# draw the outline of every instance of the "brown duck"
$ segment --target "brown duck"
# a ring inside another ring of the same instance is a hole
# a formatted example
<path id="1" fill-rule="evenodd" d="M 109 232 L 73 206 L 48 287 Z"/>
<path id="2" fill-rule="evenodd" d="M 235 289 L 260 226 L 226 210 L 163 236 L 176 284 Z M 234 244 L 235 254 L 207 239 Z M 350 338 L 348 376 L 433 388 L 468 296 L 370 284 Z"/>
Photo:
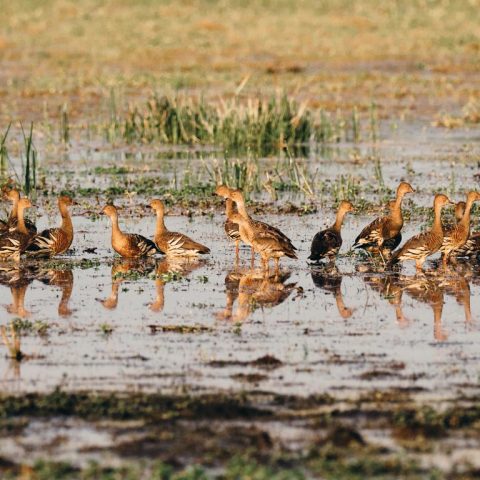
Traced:
<path id="1" fill-rule="evenodd" d="M 0 224 L 0 235 L 8 231 L 16 228 L 18 219 L 18 206 L 20 199 L 20 194 L 18 190 L 13 188 L 4 192 L 4 198 L 8 200 L 12 203 L 12 208 L 8 219 Z M 24 217 L 24 223 L 27 230 L 32 234 L 37 234 L 37 229 L 35 224 L 28 219 Z"/>
<path id="2" fill-rule="evenodd" d="M 308 259 L 313 262 L 317 262 L 325 258 L 331 261 L 335 258 L 342 244 L 341 230 L 344 218 L 347 213 L 354 211 L 353 205 L 347 201 L 342 201 L 338 208 L 335 222 L 331 227 L 317 233 L 314 237 L 311 246 L 311 253 Z"/>
<path id="3" fill-rule="evenodd" d="M 241 225 L 250 225 L 255 233 L 255 236 L 260 237 L 270 238 L 286 252 L 295 252 L 296 248 L 288 237 L 282 232 L 279 229 L 268 224 L 251 218 L 247 212 L 243 195 L 240 190 L 232 190 L 229 197 L 235 202 L 238 212 L 247 222 L 239 223 L 239 230 L 242 240 L 253 247 L 252 254 L 257 251 L 250 241 L 249 236 L 245 230 L 242 234 L 242 229 L 247 228 Z M 298 258 L 295 256 L 290 258 Z"/>
<path id="4" fill-rule="evenodd" d="M 231 193 L 231 189 L 224 185 L 219 185 L 216 189 L 215 194 L 223 197 L 226 199 L 226 220 L 224 226 L 225 232 L 228 238 L 230 238 L 235 244 L 235 249 L 236 261 L 239 257 L 239 246 L 241 239 L 239 231 L 239 226 L 233 222 L 229 218 L 234 212 L 233 201 L 229 197 Z"/>
<path id="5" fill-rule="evenodd" d="M 110 218 L 112 225 L 112 230 L 111 243 L 114 250 L 120 255 L 125 258 L 136 258 L 155 255 L 157 253 L 161 252 L 151 240 L 141 235 L 137 234 L 125 233 L 120 230 L 118 220 L 118 213 L 116 207 L 112 205 L 108 205 L 103 208 L 102 213 L 106 215 Z"/>
<path id="6" fill-rule="evenodd" d="M 196 256 L 199 254 L 209 254 L 211 249 L 193 240 L 189 237 L 181 233 L 168 231 L 164 222 L 164 206 L 162 200 L 155 199 L 150 202 L 150 207 L 156 212 L 157 218 L 156 229 L 154 239 L 155 244 L 159 250 L 169 256 Z"/>
<path id="7" fill-rule="evenodd" d="M 23 198 L 18 201 L 17 216 L 17 222 L 16 227 L 0 235 L 0 260 L 12 260 L 18 262 L 20 261 L 20 255 L 25 252 L 32 239 L 33 235 L 26 227 L 24 220 L 24 210 L 33 206 L 28 198 Z"/>
<path id="8" fill-rule="evenodd" d="M 293 259 L 298 258 L 290 242 L 286 242 L 277 235 L 271 233 L 271 231 L 254 222 L 248 217 L 246 218 L 239 213 L 235 213 L 230 216 L 231 221 L 239 225 L 239 229 L 242 240 L 253 247 L 254 251 L 261 255 L 263 268 L 268 271 L 269 262 L 273 257 L 275 264 L 275 269 L 278 273 L 279 267 L 279 260 L 283 255 Z"/>
<path id="9" fill-rule="evenodd" d="M 389 202 L 389 206 L 390 212 L 388 216 L 378 218 L 363 229 L 356 239 L 353 248 L 362 248 L 374 253 L 378 252 L 387 254 L 398 246 L 401 241 L 401 230 L 403 226 L 403 218 L 401 206 L 405 195 L 414 191 L 410 184 L 406 182 L 401 182 L 397 188 L 396 197 L 395 202 Z"/>
<path id="10" fill-rule="evenodd" d="M 27 249 L 27 254 L 37 257 L 51 257 L 66 252 L 72 244 L 74 233 L 72 222 L 68 207 L 77 204 L 68 196 L 60 196 L 58 199 L 58 206 L 62 219 L 61 227 L 46 229 L 39 234 L 35 236 L 32 242 Z"/>
<path id="11" fill-rule="evenodd" d="M 463 246 L 456 249 L 452 254 L 453 255 L 458 258 L 461 257 L 474 257 L 479 255 L 480 251 L 480 232 L 474 232 L 476 233 L 471 233 L 468 239 Z M 456 208 L 455 212 L 457 223 L 461 220 L 465 211 L 466 203 L 462 201 L 456 204 Z"/>
<path id="12" fill-rule="evenodd" d="M 474 202 L 480 200 L 480 193 L 473 191 L 468 193 L 463 215 L 462 217 L 454 227 L 445 231 L 443 241 L 441 248 L 443 264 L 446 265 L 452 255 L 456 256 L 457 250 L 465 245 L 470 236 L 470 212 Z"/>
<path id="13" fill-rule="evenodd" d="M 447 196 L 440 194 L 436 194 L 434 200 L 434 221 L 432 229 L 417 235 L 408 240 L 400 249 L 394 252 L 388 264 L 388 266 L 407 260 L 415 260 L 417 271 L 422 271 L 423 264 L 428 256 L 432 255 L 441 249 L 443 241 L 443 229 L 441 219 L 441 211 L 444 206 L 451 203 Z"/>

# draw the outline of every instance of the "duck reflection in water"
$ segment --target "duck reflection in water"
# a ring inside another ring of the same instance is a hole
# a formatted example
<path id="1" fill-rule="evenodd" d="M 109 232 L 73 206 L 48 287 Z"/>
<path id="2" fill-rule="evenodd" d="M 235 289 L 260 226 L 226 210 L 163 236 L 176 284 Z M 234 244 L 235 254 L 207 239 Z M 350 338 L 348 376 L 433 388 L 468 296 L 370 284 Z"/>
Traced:
<path id="1" fill-rule="evenodd" d="M 444 273 L 440 274 L 436 271 L 413 276 L 408 276 L 396 274 L 392 275 L 386 275 L 375 273 L 367 274 L 363 276 L 364 281 L 372 288 L 377 291 L 395 307 L 397 321 L 401 327 L 409 326 L 410 321 L 403 315 L 402 306 L 403 294 L 416 301 L 430 306 L 433 312 L 434 328 L 434 338 L 438 341 L 444 341 L 448 339 L 448 334 L 442 324 L 442 317 L 445 294 L 455 297 L 458 304 L 463 306 L 466 325 L 472 325 L 472 316 L 470 303 L 471 293 L 468 279 L 471 275 L 471 266 L 463 264 L 461 272 L 450 268 Z"/>
<path id="2" fill-rule="evenodd" d="M 441 285 L 445 290 L 445 294 L 455 297 L 458 304 L 463 306 L 464 308 L 465 323 L 470 326 L 473 324 L 471 309 L 471 292 L 469 279 L 472 279 L 472 266 L 468 264 L 457 264 L 455 271 L 450 270 L 450 274 L 442 279 Z"/>
<path id="3" fill-rule="evenodd" d="M 347 319 L 351 317 L 354 311 L 354 309 L 349 308 L 345 305 L 341 289 L 343 277 L 336 269 L 323 270 L 325 269 L 311 269 L 311 276 L 315 287 L 325 291 L 328 294 L 333 294 L 337 306 L 338 312 L 343 319 Z"/>
<path id="4" fill-rule="evenodd" d="M 448 339 L 448 335 L 442 325 L 442 316 L 444 301 L 444 290 L 441 285 L 441 278 L 435 276 L 417 275 L 413 277 L 401 277 L 401 280 L 404 285 L 403 289 L 407 295 L 418 302 L 424 303 L 430 305 L 433 311 L 434 329 L 434 338 L 438 341 L 444 341 Z"/>
<path id="5" fill-rule="evenodd" d="M 23 265 L 5 265 L 0 268 L 0 284 L 10 289 L 12 297 L 12 303 L 4 306 L 9 314 L 16 315 L 21 318 L 26 318 L 30 316 L 30 312 L 25 307 L 25 297 L 28 286 L 33 281 L 34 277 L 28 269 Z"/>
<path id="6" fill-rule="evenodd" d="M 111 294 L 105 299 L 96 299 L 107 309 L 113 310 L 117 308 L 118 302 L 118 294 L 120 285 L 125 281 L 130 281 L 147 276 L 150 273 L 155 269 L 155 263 L 153 259 L 146 258 L 142 259 L 128 259 L 120 258 L 115 260 L 111 269 Z"/>
<path id="7" fill-rule="evenodd" d="M 58 307 L 58 314 L 62 317 L 69 317 L 73 312 L 69 307 L 69 301 L 72 294 L 74 278 L 72 270 L 62 270 L 51 269 L 47 270 L 42 270 L 36 273 L 35 278 L 45 284 L 50 286 L 59 287 L 61 290 L 61 296 Z"/>
<path id="8" fill-rule="evenodd" d="M 155 273 L 156 296 L 155 300 L 149 305 L 149 309 L 154 312 L 159 312 L 163 311 L 165 302 L 165 284 L 175 279 L 188 276 L 190 273 L 206 264 L 206 260 L 188 257 L 174 257 L 168 258 L 166 257 L 156 262 Z"/>
<path id="9" fill-rule="evenodd" d="M 215 315 L 217 319 L 226 319 L 238 322 L 245 321 L 255 309 L 266 307 L 272 308 L 282 303 L 289 297 L 293 290 L 297 290 L 296 283 L 286 283 L 291 274 L 289 271 L 280 271 L 272 275 L 267 275 L 264 270 L 235 270 L 228 272 L 225 279 L 226 293 L 226 305 L 225 309 Z M 233 311 L 235 301 L 237 301 L 237 307 L 234 313 Z"/>
<path id="10" fill-rule="evenodd" d="M 388 275 L 371 273 L 363 276 L 363 280 L 374 290 L 376 291 L 394 307 L 397 324 L 401 327 L 405 327 L 409 325 L 409 321 L 405 316 L 402 309 L 402 297 L 404 284 L 403 286 L 399 275 Z"/>

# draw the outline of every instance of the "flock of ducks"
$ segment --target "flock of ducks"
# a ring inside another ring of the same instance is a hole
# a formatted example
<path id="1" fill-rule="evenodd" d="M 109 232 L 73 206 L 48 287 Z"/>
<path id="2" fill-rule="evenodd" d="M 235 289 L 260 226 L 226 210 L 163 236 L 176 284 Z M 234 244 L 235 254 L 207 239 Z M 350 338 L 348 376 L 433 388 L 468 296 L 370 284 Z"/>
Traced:
<path id="1" fill-rule="evenodd" d="M 379 255 L 388 267 L 409 260 L 415 261 L 417 271 L 423 271 L 423 264 L 428 257 L 440 251 L 444 267 L 454 257 L 468 257 L 480 253 L 480 233 L 470 234 L 470 213 L 474 202 L 480 200 L 480 193 L 473 191 L 469 192 L 465 202 L 458 202 L 455 207 L 456 223 L 450 226 L 442 225 L 441 212 L 446 205 L 453 204 L 445 194 L 436 194 L 433 202 L 434 220 L 431 228 L 409 239 L 401 247 L 403 223 L 402 202 L 406 195 L 415 192 L 409 183 L 401 182 L 397 189 L 395 199 L 388 202 L 389 215 L 377 218 L 362 230 L 353 244 L 353 249 L 363 249 L 371 255 Z M 13 204 L 8 218 L 0 223 L 0 261 L 12 260 L 19 263 L 22 254 L 34 257 L 51 257 L 67 252 L 75 236 L 69 208 L 76 203 L 68 196 L 59 196 L 58 207 L 62 220 L 60 227 L 47 229 L 39 233 L 35 225 L 25 217 L 25 210 L 33 206 L 28 198 L 21 198 L 16 188 L 9 188 L 4 193 L 4 198 Z M 246 207 L 242 191 L 219 184 L 214 193 L 225 199 L 226 209 L 225 234 L 234 242 L 236 263 L 239 258 L 239 246 L 241 242 L 251 247 L 251 262 L 253 267 L 256 254 L 260 256 L 263 270 L 269 272 L 270 260 L 274 262 L 275 272 L 279 273 L 279 262 L 282 257 L 297 259 L 297 249 L 283 232 L 273 226 L 251 217 Z M 194 257 L 211 253 L 210 249 L 182 233 L 169 231 L 165 224 L 165 209 L 162 200 L 153 199 L 148 206 L 156 213 L 156 226 L 153 240 L 138 234 L 123 232 L 120 228 L 117 208 L 113 205 L 106 205 L 101 212 L 111 220 L 111 244 L 114 251 L 124 258 L 131 259 L 164 254 L 168 257 Z M 345 214 L 354 211 L 354 207 L 349 201 L 342 201 L 339 205 L 334 225 L 314 235 L 309 261 L 315 263 L 325 260 L 329 262 L 334 261 L 342 244 L 341 232 Z"/>

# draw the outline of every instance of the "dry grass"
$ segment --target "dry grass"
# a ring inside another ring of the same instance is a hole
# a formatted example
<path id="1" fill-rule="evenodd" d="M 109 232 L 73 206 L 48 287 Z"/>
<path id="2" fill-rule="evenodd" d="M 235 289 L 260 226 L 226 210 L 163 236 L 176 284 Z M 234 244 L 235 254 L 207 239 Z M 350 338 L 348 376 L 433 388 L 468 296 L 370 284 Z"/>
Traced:
<path id="1" fill-rule="evenodd" d="M 480 44 L 477 20 L 480 0 L 413 0 L 397 2 L 338 0 L 265 0 L 261 2 L 247 0 L 121 1 L 84 0 L 80 2 L 61 0 L 19 0 L 15 2 L 4 2 L 0 27 L 0 99 L 5 99 L 3 117 L 24 116 L 41 99 L 57 107 L 66 99 L 76 107 L 70 110 L 70 116 L 84 115 L 98 107 L 100 95 L 107 95 L 111 86 L 120 86 L 128 99 L 145 94 L 150 89 L 201 91 L 208 95 L 232 95 L 246 75 L 251 75 L 242 92 L 250 95 L 260 90 L 265 94 L 281 89 L 332 111 L 341 108 L 351 111 L 354 104 L 366 110 L 374 96 L 382 115 L 439 112 L 443 107 L 463 105 L 480 88 L 464 75 L 477 69 Z M 36 107 L 37 115 L 55 115 L 57 110 Z"/>

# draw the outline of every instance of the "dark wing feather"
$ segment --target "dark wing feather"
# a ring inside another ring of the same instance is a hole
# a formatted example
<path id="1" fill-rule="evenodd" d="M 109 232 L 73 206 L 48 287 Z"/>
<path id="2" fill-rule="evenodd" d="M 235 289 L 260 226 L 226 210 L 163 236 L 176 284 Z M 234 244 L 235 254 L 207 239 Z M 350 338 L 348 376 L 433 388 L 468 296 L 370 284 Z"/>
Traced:
<path id="1" fill-rule="evenodd" d="M 138 234 L 128 234 L 128 240 L 130 244 L 132 251 L 137 251 L 137 256 L 151 256 L 157 253 L 164 253 L 159 249 L 158 249 L 154 242 L 143 236 Z"/>
<path id="2" fill-rule="evenodd" d="M 363 248 L 365 249 L 371 247 L 379 246 L 380 242 L 382 239 L 382 232 L 383 224 L 387 221 L 388 217 L 381 217 L 376 219 L 364 228 L 356 238 L 354 243 L 353 248 Z"/>
<path id="3" fill-rule="evenodd" d="M 338 251 L 342 244 L 342 240 L 339 234 L 331 229 L 327 229 L 317 233 L 314 237 L 311 247 L 311 254 L 308 258 L 314 261 L 323 259 L 326 256 L 330 256 L 335 255 Z"/>
<path id="4" fill-rule="evenodd" d="M 282 231 L 275 227 L 264 222 L 257 220 L 252 220 L 253 225 L 255 225 L 263 229 L 267 232 L 271 232 L 272 235 L 276 237 L 283 242 L 286 247 L 293 250 L 297 250 L 297 248 L 293 245 L 291 241 Z"/>
<path id="5" fill-rule="evenodd" d="M 403 234 L 399 233 L 397 235 L 389 239 L 384 241 L 382 247 L 391 251 L 395 250 L 400 244 L 402 240 L 402 235 Z"/>
<path id="6" fill-rule="evenodd" d="M 207 247 L 193 240 L 189 237 L 181 233 L 175 232 L 168 232 L 166 240 L 169 246 L 168 250 L 170 254 L 174 254 L 181 255 L 188 251 L 193 252 L 197 252 L 201 254 L 206 254 L 210 253 L 210 249 Z"/>
<path id="7" fill-rule="evenodd" d="M 27 250 L 28 254 L 39 257 L 46 256 L 50 256 L 65 252 L 70 246 L 73 238 L 69 237 L 61 228 L 52 228 L 42 231 L 40 234 L 36 235 Z"/>

